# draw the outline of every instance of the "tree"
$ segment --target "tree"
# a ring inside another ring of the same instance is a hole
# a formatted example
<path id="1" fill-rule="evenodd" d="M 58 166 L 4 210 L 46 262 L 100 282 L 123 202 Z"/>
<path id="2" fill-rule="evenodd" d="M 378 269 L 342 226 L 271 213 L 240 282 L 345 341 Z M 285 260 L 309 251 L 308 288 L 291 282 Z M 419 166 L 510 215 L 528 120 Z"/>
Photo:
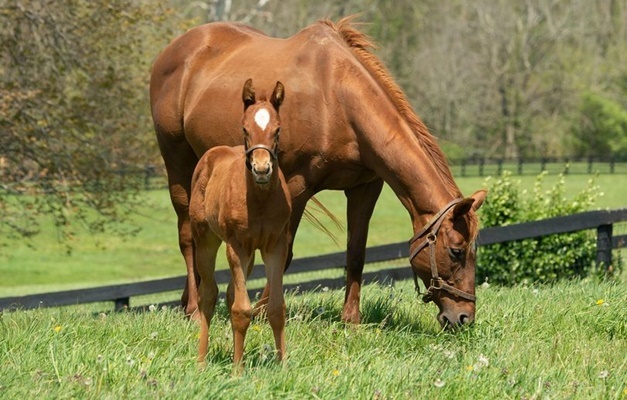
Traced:
<path id="1" fill-rule="evenodd" d="M 130 171 L 160 161 L 151 126 L 147 92 L 150 62 L 159 49 L 173 36 L 173 24 L 166 19 L 168 10 L 153 3 L 117 0 L 104 3 L 75 0 L 31 0 L 26 7 L 21 1 L 5 1 L 0 10 L 0 41 L 2 45 L 0 75 L 0 236 L 36 234 L 41 214 L 51 214 L 63 237 L 71 237 L 74 223 L 79 221 L 93 230 L 101 230 L 119 223 L 131 209 L 140 182 Z"/>

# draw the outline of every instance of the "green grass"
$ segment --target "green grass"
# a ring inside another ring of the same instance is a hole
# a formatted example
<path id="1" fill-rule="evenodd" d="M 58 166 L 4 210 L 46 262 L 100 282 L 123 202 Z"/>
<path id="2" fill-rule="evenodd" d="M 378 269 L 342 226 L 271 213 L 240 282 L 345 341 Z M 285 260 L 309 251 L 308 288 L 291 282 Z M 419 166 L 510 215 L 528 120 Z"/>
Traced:
<path id="1" fill-rule="evenodd" d="M 232 338 L 224 301 L 220 302 L 212 325 L 208 367 L 200 369 L 196 363 L 198 325 L 183 318 L 180 311 L 166 308 L 147 312 L 112 313 L 110 303 L 0 313 L 0 371 L 0 398 L 233 398 L 356 399 L 473 398 L 490 399 L 527 398 L 627 399 L 627 272 L 615 281 L 601 282 L 592 279 L 559 283 L 552 286 L 502 288 L 478 287 L 477 321 L 473 327 L 454 334 L 441 331 L 435 317 L 437 307 L 420 303 L 409 280 L 390 285 L 367 285 L 362 291 L 362 326 L 346 326 L 339 321 L 344 291 L 325 291 L 287 296 L 288 313 L 287 334 L 288 360 L 283 366 L 273 362 L 271 330 L 265 321 L 254 321 L 248 333 L 245 354 L 246 369 L 242 377 L 232 375 Z M 46 226 L 45 234 L 32 240 L 33 249 L 17 241 L 4 250 L 0 264 L 0 297 L 184 274 L 183 264 L 177 245 L 174 215 L 166 191 L 146 191 L 146 209 L 133 221 L 144 228 L 136 237 L 89 236 L 81 233 L 72 243 L 72 255 L 65 254 L 64 247 L 55 241 L 54 229 Z M 405 240 L 412 235 L 408 215 L 390 190 L 386 188 L 373 216 L 369 246 Z M 294 249 L 298 257 L 345 249 L 303 221 Z M 627 187 L 616 184 L 621 177 L 604 175 L 596 180 L 606 194 L 597 203 L 599 208 L 625 207 Z M 319 198 L 342 220 L 345 206 L 342 192 L 323 192 Z M 154 304 L 179 298 L 179 291 L 133 299 L 133 304 Z M 483 186 L 483 178 L 465 178 L 457 181 L 466 195 Z M 572 195 L 586 186 L 587 176 L 568 177 L 566 190 Z M 535 177 L 522 177 L 523 187 L 531 188 Z M 299 277 L 288 274 L 285 282 L 297 282 Z M 546 177 L 547 188 L 554 184 L 555 177 Z M 341 244 L 346 232 L 335 230 Z M 369 272 L 378 266 L 368 265 Z"/>
<path id="2" fill-rule="evenodd" d="M 136 236 L 122 237 L 111 235 L 90 235 L 76 227 L 78 233 L 71 243 L 72 253 L 66 254 L 64 245 L 58 242 L 51 222 L 42 222 L 44 233 L 29 242 L 11 242 L 8 247 L 0 249 L 0 297 L 102 285 L 107 284 L 181 275 L 185 273 L 184 264 L 178 248 L 175 217 L 167 192 L 162 190 L 144 192 L 146 206 L 141 212 L 133 217 L 133 223 L 142 228 Z M 369 246 L 405 241 L 412 235 L 409 216 L 391 190 L 386 186 L 376 207 L 369 235 Z M 306 221 L 302 222 L 295 243 L 295 257 L 302 257 L 344 250 L 346 231 L 334 228 L 326 217 L 320 216 L 321 220 L 329 226 L 336 236 L 337 243 Z M 613 175 L 601 175 L 596 179 L 604 194 L 597 202 L 597 208 L 617 208 L 627 206 L 627 186 L 615 184 L 625 176 Z M 345 200 L 342 192 L 324 191 L 317 196 L 339 218 L 344 222 L 345 210 Z M 458 179 L 458 185 L 467 196 L 484 185 L 484 177 Z M 567 178 L 566 189 L 571 196 L 585 188 L 590 176 L 573 176 Z M 524 175 L 521 180 L 523 188 L 531 188 L 536 177 Z M 554 174 L 545 178 L 547 188 L 551 187 L 557 178 Z M 227 268 L 225 257 L 219 257 L 218 268 Z"/>
<path id="3" fill-rule="evenodd" d="M 0 398 L 194 398 L 387 399 L 445 398 L 516 399 L 526 398 L 627 399 L 627 285 L 621 283 L 582 281 L 560 283 L 551 287 L 479 288 L 477 321 L 473 327 L 454 334 L 441 332 L 435 319 L 436 307 L 419 303 L 410 282 L 401 282 L 395 286 L 369 285 L 363 289 L 363 325 L 346 327 L 338 320 L 344 294 L 334 291 L 287 297 L 288 317 L 286 332 L 288 359 L 283 366 L 273 360 L 271 331 L 266 321 L 254 321 L 247 336 L 245 354 L 246 371 L 240 377 L 232 375 L 231 356 L 232 340 L 225 304 L 220 302 L 210 332 L 211 340 L 207 367 L 201 370 L 195 362 L 198 326 L 184 319 L 178 310 L 163 309 L 142 313 L 100 313 L 105 304 L 5 313 L 0 315 L 0 368 L 7 373 L 0 375 Z"/>

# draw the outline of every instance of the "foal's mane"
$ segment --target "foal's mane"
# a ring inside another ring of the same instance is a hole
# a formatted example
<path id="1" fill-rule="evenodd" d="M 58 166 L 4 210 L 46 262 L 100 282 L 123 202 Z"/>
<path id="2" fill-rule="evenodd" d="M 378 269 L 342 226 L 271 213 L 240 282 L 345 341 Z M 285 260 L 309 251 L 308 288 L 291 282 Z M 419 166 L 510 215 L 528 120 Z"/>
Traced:
<path id="1" fill-rule="evenodd" d="M 338 33 L 359 61 L 386 92 L 393 103 L 409 125 L 435 166 L 440 176 L 447 186 L 449 192 L 456 197 L 462 197 L 462 194 L 454 180 L 444 154 L 438 145 L 426 126 L 416 114 L 403 91 L 395 81 L 387 69 L 377 56 L 369 50 L 376 47 L 370 38 L 355 28 L 353 21 L 356 15 L 346 17 L 335 23 L 327 19 L 320 22 L 328 26 Z"/>

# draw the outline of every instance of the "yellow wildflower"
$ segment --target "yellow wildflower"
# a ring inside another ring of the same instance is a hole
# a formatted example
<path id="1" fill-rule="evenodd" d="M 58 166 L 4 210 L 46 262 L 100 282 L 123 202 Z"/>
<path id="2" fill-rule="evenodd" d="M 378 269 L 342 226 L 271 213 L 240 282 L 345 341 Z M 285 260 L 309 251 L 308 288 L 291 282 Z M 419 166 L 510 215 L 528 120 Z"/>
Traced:
<path id="1" fill-rule="evenodd" d="M 331 373 L 335 376 L 339 376 L 340 375 L 340 371 L 336 369 Z"/>
<path id="2" fill-rule="evenodd" d="M 55 329 L 53 329 L 55 333 L 59 333 L 62 329 L 63 328 L 59 325 L 58 325 L 53 328 Z"/>
<path id="3" fill-rule="evenodd" d="M 604 304 L 604 300 L 602 299 L 598 299 L 596 302 L 597 305 L 602 305 Z"/>

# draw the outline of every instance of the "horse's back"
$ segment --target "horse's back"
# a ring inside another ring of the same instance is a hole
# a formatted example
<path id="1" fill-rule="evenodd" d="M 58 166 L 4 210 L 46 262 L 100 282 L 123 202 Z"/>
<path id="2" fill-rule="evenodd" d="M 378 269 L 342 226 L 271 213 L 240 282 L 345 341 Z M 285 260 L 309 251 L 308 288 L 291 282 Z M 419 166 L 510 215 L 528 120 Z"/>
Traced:
<path id="1" fill-rule="evenodd" d="M 309 110 L 317 110 L 324 107 L 331 97 L 323 93 L 333 86 L 331 70 L 337 65 L 329 61 L 341 53 L 351 58 L 349 51 L 339 35 L 324 23 L 316 23 L 285 39 L 271 37 L 246 25 L 230 23 L 210 23 L 193 29 L 173 41 L 157 58 L 154 64 L 151 79 L 151 103 L 157 135 L 188 142 L 198 156 L 211 147 L 224 144 L 233 146 L 239 144 L 239 131 L 237 127 L 241 117 L 240 93 L 243 82 L 252 77 L 257 87 L 272 87 L 279 79 L 288 89 L 287 101 L 284 105 L 285 132 L 289 131 L 290 120 L 299 114 L 298 120 L 302 121 L 320 117 Z"/>

